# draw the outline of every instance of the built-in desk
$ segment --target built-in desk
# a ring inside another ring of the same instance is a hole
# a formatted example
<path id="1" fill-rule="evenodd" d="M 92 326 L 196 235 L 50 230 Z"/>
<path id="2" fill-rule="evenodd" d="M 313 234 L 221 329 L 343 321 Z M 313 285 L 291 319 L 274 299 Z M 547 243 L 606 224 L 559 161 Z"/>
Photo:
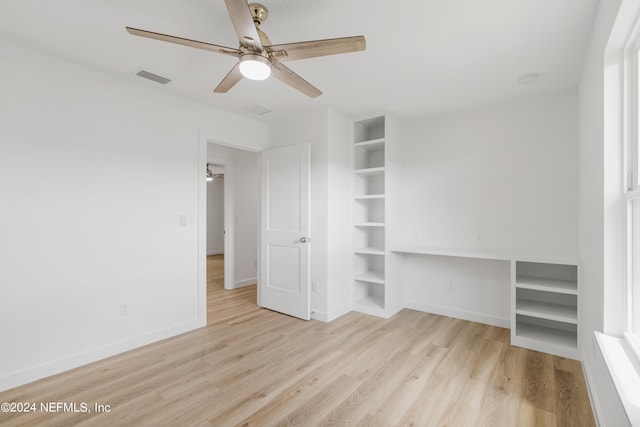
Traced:
<path id="1" fill-rule="evenodd" d="M 578 260 L 569 258 L 552 258 L 494 251 L 441 248 L 408 245 L 390 248 L 392 253 L 405 254 L 454 257 L 493 260 L 509 262 L 511 267 L 511 345 L 523 347 L 571 358 L 580 359 L 581 294 L 578 277 Z"/>
<path id="2" fill-rule="evenodd" d="M 522 253 L 494 251 L 479 249 L 468 249 L 446 248 L 412 245 L 406 246 L 398 246 L 391 248 L 391 252 L 402 254 L 410 254 L 431 255 L 493 260 L 514 261 L 522 261 L 546 263 L 557 264 L 578 264 L 578 259 L 566 257 L 562 258 L 552 257 L 547 257 Z"/>

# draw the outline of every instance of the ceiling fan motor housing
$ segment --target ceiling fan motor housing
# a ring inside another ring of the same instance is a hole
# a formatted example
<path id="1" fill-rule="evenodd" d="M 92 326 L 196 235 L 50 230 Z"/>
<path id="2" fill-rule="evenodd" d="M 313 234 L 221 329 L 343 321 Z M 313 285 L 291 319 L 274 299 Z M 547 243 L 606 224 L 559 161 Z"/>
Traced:
<path id="1" fill-rule="evenodd" d="M 259 25 L 267 19 L 268 15 L 268 9 L 264 5 L 257 3 L 252 3 L 248 5 L 254 22 Z"/>
<path id="2" fill-rule="evenodd" d="M 268 15 L 268 9 L 264 5 L 257 3 L 252 3 L 248 5 L 254 24 L 255 23 L 256 27 L 262 46 L 268 46 L 272 44 L 268 36 L 260 29 L 260 25 L 267 19 Z"/>

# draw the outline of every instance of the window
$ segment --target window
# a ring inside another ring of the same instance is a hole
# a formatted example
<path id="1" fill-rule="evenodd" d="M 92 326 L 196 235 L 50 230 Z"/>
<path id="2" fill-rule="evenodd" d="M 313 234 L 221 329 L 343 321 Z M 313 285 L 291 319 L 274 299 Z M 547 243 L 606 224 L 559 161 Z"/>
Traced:
<path id="1" fill-rule="evenodd" d="M 626 235 L 627 243 L 627 290 L 626 294 L 627 302 L 626 310 L 627 314 L 626 338 L 631 347 L 635 350 L 636 354 L 640 359 L 640 172 L 640 134 L 639 130 L 640 100 L 640 75 L 639 58 L 640 36 L 636 35 L 631 40 L 625 53 L 625 78 L 623 83 L 624 101 L 624 136 L 626 140 L 627 171 L 626 194 L 627 204 L 626 215 L 627 231 Z"/>
<path id="2" fill-rule="evenodd" d="M 628 313 L 628 328 L 631 333 L 640 334 L 640 235 L 640 197 L 636 194 L 630 197 L 628 209 L 628 267 L 628 305 L 627 309 Z"/>
<path id="3" fill-rule="evenodd" d="M 640 41 L 640 0 L 623 0 L 620 4 L 612 30 L 608 37 L 604 65 L 604 113 L 605 215 L 604 229 L 608 262 L 605 266 L 604 301 L 606 334 L 595 332 L 596 340 L 624 410 L 627 419 L 621 414 L 612 414 L 611 424 L 640 426 L 640 404 L 637 397 L 640 386 L 640 176 L 640 147 L 638 135 L 640 74 L 638 65 Z M 605 387 L 605 383 L 595 380 Z M 593 357 L 598 357 L 595 351 Z"/>

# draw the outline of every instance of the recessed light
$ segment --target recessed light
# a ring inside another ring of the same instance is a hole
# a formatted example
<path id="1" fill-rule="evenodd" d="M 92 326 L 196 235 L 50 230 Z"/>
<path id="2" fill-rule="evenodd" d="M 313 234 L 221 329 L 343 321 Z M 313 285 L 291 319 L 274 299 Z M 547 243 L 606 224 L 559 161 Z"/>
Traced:
<path id="1" fill-rule="evenodd" d="M 522 85 L 529 85 L 534 83 L 539 79 L 540 75 L 540 73 L 529 73 L 521 76 L 517 79 L 518 83 Z"/>

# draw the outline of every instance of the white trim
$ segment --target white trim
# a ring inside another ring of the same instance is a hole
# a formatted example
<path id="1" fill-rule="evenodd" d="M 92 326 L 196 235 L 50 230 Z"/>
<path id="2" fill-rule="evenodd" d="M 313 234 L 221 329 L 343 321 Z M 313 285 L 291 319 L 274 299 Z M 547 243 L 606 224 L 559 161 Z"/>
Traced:
<path id="1" fill-rule="evenodd" d="M 625 332 L 623 336 L 625 343 L 631 354 L 630 357 L 635 357 L 635 364 L 640 372 L 640 337 L 634 334 L 627 332 Z"/>
<path id="2" fill-rule="evenodd" d="M 253 147 L 237 144 L 228 143 L 223 141 L 221 141 L 215 138 L 208 138 L 208 142 L 211 143 L 222 146 L 239 150 L 246 151 L 254 153 L 260 153 L 264 150 Z"/>
<path id="3" fill-rule="evenodd" d="M 625 211 L 626 216 L 625 221 L 625 302 L 624 307 L 626 323 L 621 341 L 624 345 L 628 361 L 635 366 L 638 373 L 640 373 L 640 344 L 636 328 L 638 323 L 637 318 L 640 314 L 635 312 L 636 306 L 634 299 L 640 297 L 640 289 L 635 288 L 640 285 L 640 271 L 636 271 L 637 265 L 632 258 L 638 256 L 640 252 L 636 238 L 640 224 L 634 222 L 635 214 L 633 209 L 640 209 L 640 187 L 638 181 L 640 169 L 639 158 L 640 131 L 638 120 L 640 109 L 640 89 L 638 79 L 640 75 L 640 0 L 626 0 L 620 10 L 620 20 L 624 16 L 625 22 L 616 22 L 614 28 L 620 30 L 616 33 L 618 44 L 622 46 L 622 37 L 626 37 L 622 51 L 623 68 L 619 93 L 623 104 L 622 117 L 622 135 L 624 147 L 624 164 L 626 168 L 624 199 L 627 205 Z"/>
<path id="4" fill-rule="evenodd" d="M 633 118 L 637 110 L 637 105 L 638 99 L 637 92 L 638 90 L 637 83 L 633 77 L 637 75 L 638 67 L 638 58 L 635 52 L 638 43 L 636 27 L 631 34 L 633 34 L 623 49 L 621 61 L 622 65 L 621 70 L 622 74 L 620 78 L 619 93 L 622 110 L 620 120 L 622 143 L 623 141 L 623 161 L 625 174 L 623 183 L 624 187 L 623 191 L 633 191 L 638 189 L 637 177 L 638 165 L 638 147 L 633 142 L 637 134 L 637 119 Z"/>
<path id="5" fill-rule="evenodd" d="M 409 309 L 456 318 L 499 327 L 510 329 L 510 319 L 501 318 L 493 316 L 489 316 L 484 314 L 453 309 L 445 307 L 425 304 L 413 301 L 405 301 L 404 307 Z"/>
<path id="6" fill-rule="evenodd" d="M 261 212 L 257 216 L 256 230 L 257 230 L 257 271 L 256 270 L 257 280 L 256 301 L 258 306 L 262 306 L 262 282 L 262 251 L 262 220 L 263 222 L 262 213 L 262 201 L 263 197 L 262 192 L 262 183 L 259 181 L 258 198 L 258 202 Z M 262 177 L 262 151 L 260 151 L 256 157 L 256 166 L 259 179 Z"/>
<path id="7" fill-rule="evenodd" d="M 640 272 L 636 271 L 636 264 L 633 259 L 633 255 L 640 253 L 640 247 L 635 247 L 638 242 L 635 242 L 634 235 L 638 232 L 634 227 L 634 223 L 633 218 L 635 209 L 640 209 L 640 205 L 633 205 L 640 202 L 638 198 L 638 191 L 634 191 L 626 194 L 627 198 L 625 225 L 625 300 L 624 308 L 626 322 L 625 327 L 625 331 L 632 330 L 635 318 L 633 311 L 634 291 L 634 282 L 639 281 L 636 278 Z M 640 227 L 640 224 L 635 224 L 635 227 Z"/>
<path id="8" fill-rule="evenodd" d="M 640 189 L 636 189 L 634 190 L 625 192 L 624 197 L 626 201 L 630 201 L 638 199 L 640 199 Z"/>
<path id="9" fill-rule="evenodd" d="M 350 303 L 340 308 L 329 313 L 321 311 L 311 310 L 311 317 L 312 319 L 328 323 L 333 321 L 346 314 L 353 311 L 353 307 Z"/>
<path id="10" fill-rule="evenodd" d="M 199 145 L 198 150 L 198 171 L 199 175 L 198 184 L 199 191 L 198 206 L 198 280 L 198 320 L 204 319 L 206 325 L 207 305 L 206 262 L 206 177 L 204 173 L 208 159 L 208 144 L 210 143 L 252 152 L 260 152 L 261 150 L 251 146 L 236 144 L 225 142 L 223 137 L 220 137 L 216 130 L 199 128 L 198 131 Z M 226 277 L 233 277 L 233 270 L 227 271 L 228 259 L 230 254 L 232 254 L 233 248 L 226 247 L 227 255 L 225 261 L 225 288 L 226 286 Z M 225 179 L 227 179 L 225 190 L 230 187 L 227 176 L 230 172 L 225 169 Z M 228 238 L 229 233 L 227 228 L 225 240 Z M 225 212 L 225 219 L 229 216 Z M 233 221 L 231 221 L 231 228 L 233 228 Z M 227 199 L 224 204 L 227 205 Z"/>
<path id="11" fill-rule="evenodd" d="M 207 148 L 207 158 L 208 162 L 223 166 L 225 175 L 223 188 L 224 198 L 224 247 L 223 251 L 226 255 L 224 265 L 224 289 L 235 289 L 235 186 L 235 165 L 233 159 L 209 153 L 209 144 L 227 146 L 214 141 L 208 141 Z"/>
<path id="12" fill-rule="evenodd" d="M 160 330 L 118 342 L 102 347 L 83 352 L 39 365 L 25 370 L 10 374 L 0 378 L 0 392 L 12 388 L 97 361 L 156 342 L 161 341 L 198 328 L 206 326 L 206 318 L 175 325 L 161 330 Z"/>
<path id="13" fill-rule="evenodd" d="M 590 365 L 586 364 L 582 359 L 581 363 L 585 380 L 585 383 L 596 425 L 597 426 L 603 426 L 601 419 L 602 409 L 600 404 L 600 400 L 597 395 L 596 389 L 591 385 L 594 384 L 593 379 L 593 374 L 590 370 Z"/>
<path id="14" fill-rule="evenodd" d="M 327 323 L 330 322 L 328 314 L 326 312 L 318 311 L 311 310 L 310 316 L 312 320 L 316 320 Z"/>
<path id="15" fill-rule="evenodd" d="M 640 371 L 637 366 L 633 362 L 633 357 L 629 354 L 630 350 L 623 339 L 595 332 L 597 342 L 617 391 L 630 423 L 633 427 L 640 425 L 640 392 Z"/>
<path id="16" fill-rule="evenodd" d="M 236 289 L 257 284 L 257 277 L 252 277 L 254 278 L 251 278 L 235 282 L 234 285 L 233 289 Z"/>
<path id="17" fill-rule="evenodd" d="M 207 146 L 207 141 L 203 137 L 201 130 L 198 130 L 198 136 L 199 140 L 198 147 L 197 172 L 197 190 L 198 194 L 197 207 L 197 267 L 197 291 L 198 321 L 204 325 L 207 323 L 207 262 L 206 258 L 207 232 L 206 228 L 207 222 L 206 214 L 207 212 L 207 184 L 206 180 Z"/>

